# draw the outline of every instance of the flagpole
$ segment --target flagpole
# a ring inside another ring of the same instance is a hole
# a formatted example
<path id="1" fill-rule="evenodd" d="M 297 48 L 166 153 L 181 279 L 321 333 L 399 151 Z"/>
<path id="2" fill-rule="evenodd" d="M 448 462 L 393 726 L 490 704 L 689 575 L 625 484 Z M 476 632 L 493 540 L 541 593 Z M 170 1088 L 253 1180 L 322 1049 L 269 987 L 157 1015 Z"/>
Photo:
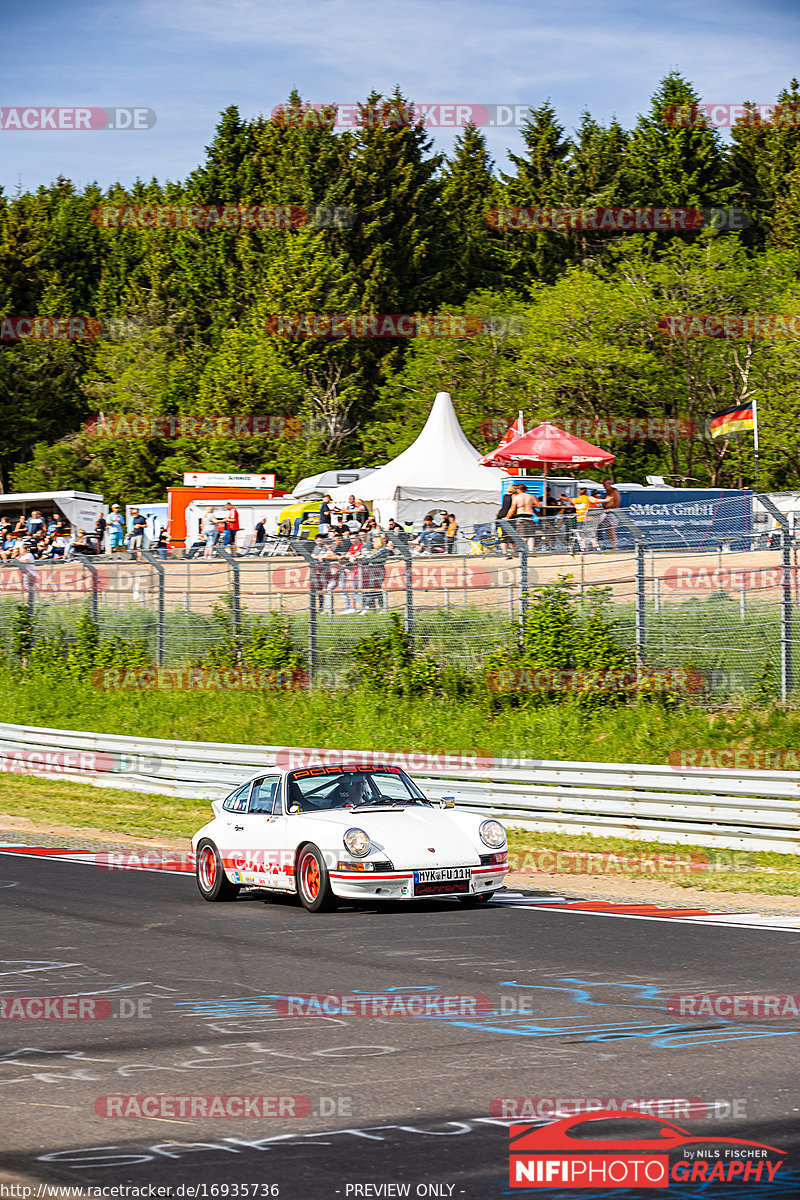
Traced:
<path id="1" fill-rule="evenodd" d="M 754 392 L 753 399 L 753 422 L 754 444 L 755 485 L 755 491 L 758 495 L 759 489 L 759 447 L 758 430 L 757 407 L 757 397 Z"/>

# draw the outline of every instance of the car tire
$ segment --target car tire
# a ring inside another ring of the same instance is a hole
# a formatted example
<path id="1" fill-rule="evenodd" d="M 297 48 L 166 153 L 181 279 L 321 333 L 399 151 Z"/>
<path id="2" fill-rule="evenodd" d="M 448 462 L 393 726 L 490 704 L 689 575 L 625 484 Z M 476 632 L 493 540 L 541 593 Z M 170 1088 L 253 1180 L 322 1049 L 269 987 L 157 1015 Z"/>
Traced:
<path id="1" fill-rule="evenodd" d="M 490 891 L 489 893 L 464 895 L 465 896 L 458 896 L 460 903 L 465 907 L 478 907 L 488 904 L 492 899 L 495 893 Z"/>
<path id="2" fill-rule="evenodd" d="M 196 854 L 196 881 L 199 890 L 204 899 L 210 902 L 230 901 L 236 898 L 240 890 L 240 886 L 230 882 L 225 873 L 217 847 L 211 841 L 203 840 L 198 846 Z"/>
<path id="3" fill-rule="evenodd" d="M 296 885 L 299 898 L 304 907 L 311 913 L 336 908 L 336 899 L 332 891 L 328 872 L 321 851 L 313 844 L 307 844 L 298 852 L 296 872 Z"/>

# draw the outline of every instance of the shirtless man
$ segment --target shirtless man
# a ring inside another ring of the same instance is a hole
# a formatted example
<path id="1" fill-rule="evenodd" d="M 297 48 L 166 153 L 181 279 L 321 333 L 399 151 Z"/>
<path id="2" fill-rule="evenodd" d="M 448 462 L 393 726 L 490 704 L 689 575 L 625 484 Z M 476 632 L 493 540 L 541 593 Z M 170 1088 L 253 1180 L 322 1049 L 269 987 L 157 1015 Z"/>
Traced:
<path id="1" fill-rule="evenodd" d="M 616 530 L 618 523 L 618 518 L 615 510 L 620 507 L 621 499 L 619 492 L 611 480 L 603 480 L 603 486 L 606 492 L 606 497 L 602 502 L 602 507 L 605 511 L 599 527 L 603 529 L 605 534 L 608 538 L 612 552 L 617 550 L 617 535 Z"/>
<path id="2" fill-rule="evenodd" d="M 508 519 L 515 521 L 518 534 L 527 540 L 529 552 L 534 554 L 535 546 L 535 524 L 533 516 L 535 510 L 540 510 L 541 506 L 537 498 L 528 492 L 525 484 L 517 484 L 518 489 L 512 500 L 508 513 Z"/>

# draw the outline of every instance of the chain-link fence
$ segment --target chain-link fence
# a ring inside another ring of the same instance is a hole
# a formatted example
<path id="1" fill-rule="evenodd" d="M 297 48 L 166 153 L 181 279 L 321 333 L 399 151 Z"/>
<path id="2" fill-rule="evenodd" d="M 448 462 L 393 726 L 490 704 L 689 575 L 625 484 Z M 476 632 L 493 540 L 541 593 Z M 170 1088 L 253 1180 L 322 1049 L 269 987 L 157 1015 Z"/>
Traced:
<path id="1" fill-rule="evenodd" d="M 397 614 L 415 652 L 473 673 L 489 655 L 513 642 L 533 590 L 569 575 L 579 617 L 599 601 L 617 640 L 643 668 L 694 670 L 704 678 L 703 693 L 718 697 L 750 694 L 767 685 L 787 699 L 795 688 L 795 633 L 792 615 L 800 597 L 796 541 L 779 524 L 777 537 L 749 529 L 721 529 L 680 549 L 665 548 L 621 512 L 618 530 L 624 529 L 629 545 L 591 547 L 591 539 L 575 525 L 560 538 L 536 534 L 532 546 L 511 526 L 489 544 L 476 543 L 469 554 L 415 554 L 401 541 L 359 561 L 314 559 L 310 543 L 294 543 L 283 557 L 236 556 L 219 549 L 211 559 L 120 555 L 60 563 L 8 563 L 0 567 L 0 636 L 6 649 L 21 605 L 27 610 L 34 639 L 60 632 L 73 639 L 81 614 L 92 612 L 102 638 L 143 638 L 152 661 L 165 667 L 199 663 L 230 633 L 245 635 L 269 614 L 278 613 L 308 667 L 303 677 L 320 686 L 344 686 L 350 675 L 356 643 L 369 635 L 388 631 L 390 614 Z"/>

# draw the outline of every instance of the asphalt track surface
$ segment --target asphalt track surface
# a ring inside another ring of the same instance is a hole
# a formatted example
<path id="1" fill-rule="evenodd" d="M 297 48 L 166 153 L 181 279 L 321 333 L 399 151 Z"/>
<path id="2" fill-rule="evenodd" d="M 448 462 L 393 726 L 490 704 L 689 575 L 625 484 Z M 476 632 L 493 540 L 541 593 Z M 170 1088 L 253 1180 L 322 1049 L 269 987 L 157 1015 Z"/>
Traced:
<path id="1" fill-rule="evenodd" d="M 506 900 L 473 911 L 448 900 L 311 915 L 290 899 L 245 892 L 232 904 L 210 904 L 201 900 L 192 877 L 154 872 L 107 872 L 87 864 L 0 855 L 1 996 L 6 997 L 102 996 L 142 1015 L 91 1020 L 0 1020 L 0 1179 L 96 1187 L 168 1185 L 173 1194 L 224 1195 L 218 1185 L 260 1185 L 248 1195 L 267 1195 L 270 1184 L 287 1200 L 403 1195 L 380 1185 L 410 1185 L 409 1194 L 478 1200 L 534 1192 L 508 1186 L 508 1125 L 492 1102 L 504 1098 L 699 1098 L 720 1114 L 675 1121 L 694 1135 L 745 1138 L 782 1148 L 787 1158 L 774 1183 L 672 1184 L 668 1190 L 539 1188 L 545 1196 L 800 1197 L 800 1020 L 684 1017 L 667 1010 L 667 997 L 688 993 L 797 993 L 797 932 L 607 917 L 581 912 L 545 911 L 534 902 Z M 402 993 L 490 997 L 495 1015 L 472 1017 L 283 1016 L 275 1008 L 281 995 Z M 100 1096 L 304 1096 L 312 1103 L 311 1115 L 289 1118 L 104 1117 L 94 1111 Z"/>

